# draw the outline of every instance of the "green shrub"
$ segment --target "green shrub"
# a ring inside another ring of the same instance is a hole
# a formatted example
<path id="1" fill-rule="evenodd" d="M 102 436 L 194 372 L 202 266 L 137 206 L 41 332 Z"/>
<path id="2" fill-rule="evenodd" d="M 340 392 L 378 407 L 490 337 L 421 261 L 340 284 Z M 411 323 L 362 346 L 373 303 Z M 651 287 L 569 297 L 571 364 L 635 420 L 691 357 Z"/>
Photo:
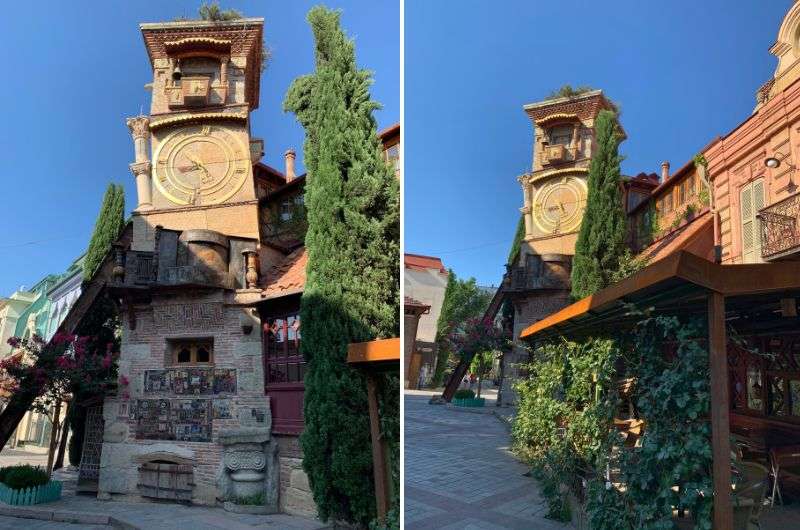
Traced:
<path id="1" fill-rule="evenodd" d="M 49 478 L 46 472 L 39 467 L 34 467 L 27 464 L 23 465 L 18 465 L 0 468 L 0 481 L 12 489 L 19 489 L 40 486 L 49 482 Z"/>
<path id="2" fill-rule="evenodd" d="M 263 506 L 265 502 L 265 497 L 264 493 L 253 494 L 255 495 L 236 497 L 231 500 L 237 505 L 258 506 Z"/>
<path id="3" fill-rule="evenodd" d="M 475 392 L 469 389 L 460 389 L 455 392 L 453 397 L 456 399 L 471 399 L 475 398 Z"/>

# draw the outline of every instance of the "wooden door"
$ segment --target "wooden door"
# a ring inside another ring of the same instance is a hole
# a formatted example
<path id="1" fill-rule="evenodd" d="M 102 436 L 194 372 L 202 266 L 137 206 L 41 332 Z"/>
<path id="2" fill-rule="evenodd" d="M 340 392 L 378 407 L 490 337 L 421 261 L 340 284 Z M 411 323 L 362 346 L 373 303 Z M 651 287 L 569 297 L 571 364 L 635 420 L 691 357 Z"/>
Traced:
<path id="1" fill-rule="evenodd" d="M 406 388 L 411 389 L 418 389 L 419 376 L 422 360 L 422 354 L 416 350 L 411 353 L 411 357 L 406 377 Z"/>
<path id="2" fill-rule="evenodd" d="M 300 351 L 300 321 L 297 312 L 277 317 L 270 317 L 263 324 L 265 375 L 265 390 L 270 399 L 273 433 L 298 434 L 303 430 L 303 411 L 304 379 L 306 363 Z"/>

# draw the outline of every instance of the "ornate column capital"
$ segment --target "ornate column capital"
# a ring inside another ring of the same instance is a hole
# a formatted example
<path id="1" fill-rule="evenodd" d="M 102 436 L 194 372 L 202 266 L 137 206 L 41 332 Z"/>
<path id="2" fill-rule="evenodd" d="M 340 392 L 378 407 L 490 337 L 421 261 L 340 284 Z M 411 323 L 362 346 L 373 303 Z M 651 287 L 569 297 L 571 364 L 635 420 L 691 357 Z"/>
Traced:
<path id="1" fill-rule="evenodd" d="M 150 125 L 150 119 L 146 116 L 142 115 L 130 118 L 125 121 L 134 139 L 143 138 L 148 138 L 150 134 L 149 123 Z"/>
<path id="2" fill-rule="evenodd" d="M 129 167 L 134 176 L 137 177 L 143 174 L 149 177 L 151 170 L 152 166 L 150 160 L 140 162 L 136 162 L 129 164 Z"/>
<path id="3" fill-rule="evenodd" d="M 523 214 L 528 214 L 530 213 L 532 209 L 530 205 L 527 205 L 522 207 L 518 210 Z"/>

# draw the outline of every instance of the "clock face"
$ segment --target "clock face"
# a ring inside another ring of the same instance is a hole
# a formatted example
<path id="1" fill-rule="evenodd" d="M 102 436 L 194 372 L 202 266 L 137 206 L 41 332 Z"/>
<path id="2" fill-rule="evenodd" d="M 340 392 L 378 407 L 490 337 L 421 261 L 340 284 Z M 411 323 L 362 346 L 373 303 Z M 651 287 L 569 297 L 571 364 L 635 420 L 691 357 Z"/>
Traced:
<path id="1" fill-rule="evenodd" d="M 247 177 L 250 160 L 248 151 L 234 132 L 225 127 L 208 125 L 197 125 L 183 128 L 168 135 L 159 145 L 153 156 L 155 184 L 159 191 L 172 202 L 179 205 L 217 204 L 226 201 L 241 188 Z"/>
<path id="2" fill-rule="evenodd" d="M 536 189 L 534 197 L 533 219 L 538 228 L 543 232 L 549 234 L 567 233 L 577 230 L 582 219 L 586 203 L 586 185 L 583 179 L 567 176 L 549 180 Z"/>

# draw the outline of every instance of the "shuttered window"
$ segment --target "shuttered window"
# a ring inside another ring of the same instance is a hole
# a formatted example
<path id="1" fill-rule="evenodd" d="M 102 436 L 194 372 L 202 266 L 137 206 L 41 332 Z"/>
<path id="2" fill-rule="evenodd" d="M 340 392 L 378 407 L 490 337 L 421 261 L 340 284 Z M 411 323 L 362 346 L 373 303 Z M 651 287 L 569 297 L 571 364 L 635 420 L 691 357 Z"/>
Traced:
<path id="1" fill-rule="evenodd" d="M 761 232 L 760 221 L 756 217 L 758 213 L 765 205 L 764 192 L 764 179 L 759 179 L 749 184 L 741 189 L 740 196 L 741 233 L 742 241 L 742 263 L 754 263 L 761 262 Z"/>

